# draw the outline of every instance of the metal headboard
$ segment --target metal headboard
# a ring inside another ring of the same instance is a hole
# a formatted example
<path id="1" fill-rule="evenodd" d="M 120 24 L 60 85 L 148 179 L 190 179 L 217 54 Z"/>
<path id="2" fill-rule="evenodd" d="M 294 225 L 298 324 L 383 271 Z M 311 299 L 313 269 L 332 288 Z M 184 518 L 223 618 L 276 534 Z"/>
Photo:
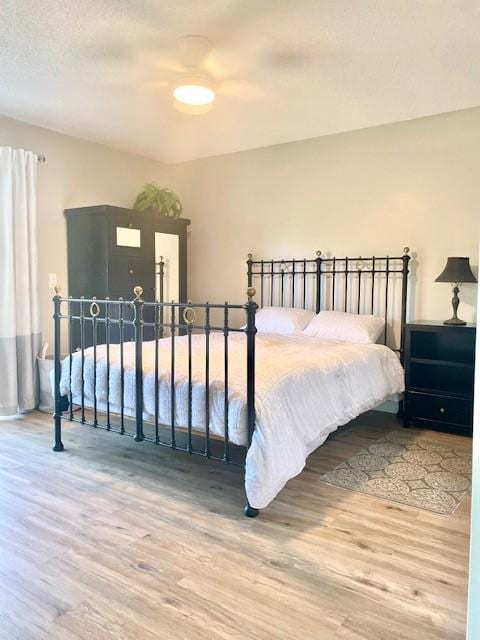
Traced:
<path id="1" fill-rule="evenodd" d="M 385 318 L 385 328 L 382 342 L 399 352 L 403 362 L 404 332 L 406 318 L 409 263 L 410 259 L 409 248 L 405 246 L 403 256 L 343 257 L 333 257 L 324 255 L 318 250 L 315 259 L 254 260 L 252 254 L 248 255 L 247 266 L 248 286 L 256 288 L 256 300 L 259 305 L 298 307 L 313 310 L 317 313 L 322 310 L 332 310 L 379 315 Z"/>

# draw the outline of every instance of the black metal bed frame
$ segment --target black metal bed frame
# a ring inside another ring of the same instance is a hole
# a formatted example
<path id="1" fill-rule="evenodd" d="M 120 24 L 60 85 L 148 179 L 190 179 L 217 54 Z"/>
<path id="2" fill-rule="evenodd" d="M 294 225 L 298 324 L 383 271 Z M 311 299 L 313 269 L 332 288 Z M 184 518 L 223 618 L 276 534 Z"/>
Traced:
<path id="1" fill-rule="evenodd" d="M 393 348 L 397 350 L 403 363 L 409 264 L 409 249 L 405 248 L 402 257 L 340 258 L 324 256 L 318 251 L 315 259 L 254 260 L 250 253 L 247 260 L 248 298 L 246 304 L 221 304 L 163 301 L 164 262 L 162 257 L 155 267 L 160 283 L 156 302 L 144 302 L 142 287 L 134 287 L 134 301 L 89 298 L 62 298 L 56 288 L 54 299 L 54 451 L 63 451 L 62 420 L 65 413 L 67 420 L 129 436 L 137 442 L 148 441 L 157 445 L 244 467 L 244 454 L 251 443 L 255 427 L 255 317 L 258 306 L 263 307 L 265 301 L 271 306 L 285 306 L 309 308 L 318 312 L 325 309 L 373 313 L 382 307 L 385 320 L 384 345 L 388 342 L 388 322 L 392 303 L 389 297 L 394 279 L 401 279 L 400 306 L 400 336 L 398 349 L 392 329 Z M 244 449 L 233 444 L 229 437 L 229 337 L 231 333 L 246 333 L 246 373 L 247 445 Z M 223 438 L 210 434 L 210 332 L 222 332 L 224 337 L 224 431 Z M 192 428 L 192 334 L 205 335 L 205 433 Z M 175 337 L 186 336 L 188 348 L 188 423 L 186 428 L 178 427 L 175 417 Z M 155 413 L 151 421 L 144 420 L 143 377 L 143 343 L 147 334 L 153 339 L 155 352 Z M 170 425 L 159 422 L 159 342 L 170 339 Z M 129 417 L 125 412 L 125 373 L 124 352 L 126 335 L 133 332 L 135 372 L 135 416 Z M 72 390 L 72 325 L 75 321 L 80 324 L 81 392 L 78 418 L 75 414 Z M 106 340 L 106 411 L 99 410 L 97 403 L 97 357 L 99 327 Z M 112 413 L 110 399 L 110 352 L 113 344 L 119 344 L 121 413 Z M 69 328 L 69 396 L 61 396 L 61 321 L 66 321 Z M 93 406 L 86 406 L 84 370 L 87 328 L 92 339 L 93 357 Z M 232 326 L 231 316 L 242 312 L 246 320 L 244 327 Z M 259 511 L 247 503 L 244 512 L 249 517 L 255 517 Z M 253 299 L 256 293 L 253 285 L 259 282 L 259 305 Z M 238 449 L 243 449 L 239 462 Z"/>

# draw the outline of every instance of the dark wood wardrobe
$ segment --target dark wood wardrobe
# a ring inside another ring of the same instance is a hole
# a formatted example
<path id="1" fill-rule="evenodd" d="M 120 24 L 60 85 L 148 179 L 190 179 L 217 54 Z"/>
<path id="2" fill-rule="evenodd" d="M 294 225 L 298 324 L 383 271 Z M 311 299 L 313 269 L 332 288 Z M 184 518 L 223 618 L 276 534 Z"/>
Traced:
<path id="1" fill-rule="evenodd" d="M 164 294 L 165 300 L 187 301 L 187 230 L 190 220 L 181 218 L 175 220 L 150 213 L 107 205 L 98 205 L 65 210 L 67 229 L 68 267 L 68 294 L 72 297 L 123 299 L 130 302 L 134 297 L 133 288 L 138 285 L 143 287 L 145 301 L 155 301 L 158 283 L 156 268 L 160 256 L 164 257 L 168 282 Z M 72 349 L 80 347 L 80 322 L 73 322 L 71 327 Z M 84 334 L 84 347 L 92 346 L 91 323 L 85 323 Z M 97 340 L 99 344 L 105 341 L 104 327 L 99 323 Z M 111 342 L 118 341 L 118 326 L 112 325 Z M 133 339 L 133 327 L 125 326 L 125 340 Z M 118 313 L 118 308 L 111 304 L 110 314 Z M 126 317 L 132 311 L 125 305 Z M 150 339 L 146 330 L 145 339 Z"/>

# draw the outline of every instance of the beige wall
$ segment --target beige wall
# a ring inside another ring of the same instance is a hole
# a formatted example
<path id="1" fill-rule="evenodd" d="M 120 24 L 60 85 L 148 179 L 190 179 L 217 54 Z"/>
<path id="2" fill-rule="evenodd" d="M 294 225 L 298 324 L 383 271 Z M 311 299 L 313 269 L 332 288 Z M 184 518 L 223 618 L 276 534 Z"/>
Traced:
<path id="1" fill-rule="evenodd" d="M 48 287 L 48 273 L 56 273 L 63 293 L 67 293 L 67 273 L 66 230 L 63 213 L 64 208 L 96 204 L 109 204 L 123 206 L 131 206 L 136 195 L 146 181 L 153 180 L 164 181 L 167 172 L 166 167 L 156 162 L 126 153 L 0 116 L 0 145 L 27 149 L 46 155 L 46 163 L 38 165 L 38 217 L 39 239 L 39 279 L 43 336 L 52 345 L 52 325 L 51 292 Z"/>
<path id="2" fill-rule="evenodd" d="M 149 179 L 172 184 L 184 200 L 184 215 L 193 219 L 189 232 L 189 297 L 198 300 L 245 300 L 245 256 L 250 250 L 259 257 L 313 257 L 317 249 L 339 255 L 358 253 L 365 255 L 386 252 L 397 255 L 407 244 L 417 256 L 415 299 L 410 319 L 443 319 L 449 315 L 450 285 L 433 283 L 448 255 L 468 255 L 477 267 L 480 212 L 480 108 L 438 116 L 170 166 L 43 129 L 0 116 L 0 144 L 22 147 L 47 155 L 47 163 L 39 165 L 39 265 L 43 332 L 51 343 L 51 307 L 47 273 L 56 273 L 65 293 L 67 286 L 64 208 L 103 203 L 130 206 L 139 188 Z M 475 317 L 475 290 L 470 284 L 462 290 L 461 316 L 470 321 Z"/>
<path id="3" fill-rule="evenodd" d="M 415 303 L 410 312 L 411 319 L 445 319 L 451 311 L 449 285 L 433 283 L 449 255 L 469 255 L 473 265 L 477 266 L 480 211 L 480 108 L 443 115 L 191 162 L 173 166 L 172 182 L 183 198 L 185 212 L 192 220 L 189 245 L 190 257 L 190 298 L 241 301 L 245 298 L 244 261 L 249 250 L 259 257 L 313 257 L 317 249 L 339 255 L 387 253 L 398 256 L 407 244 L 417 256 Z M 471 321 L 475 314 L 475 287 L 466 284 L 461 294 L 460 316 Z"/>

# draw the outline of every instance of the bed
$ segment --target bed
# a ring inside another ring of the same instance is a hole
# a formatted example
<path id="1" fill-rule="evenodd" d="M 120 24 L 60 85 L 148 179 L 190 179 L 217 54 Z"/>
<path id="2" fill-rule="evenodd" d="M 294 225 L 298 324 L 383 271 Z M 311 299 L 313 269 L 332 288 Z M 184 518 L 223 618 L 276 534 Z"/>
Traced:
<path id="1" fill-rule="evenodd" d="M 139 287 L 132 302 L 54 297 L 55 317 L 55 451 L 62 451 L 61 426 L 62 418 L 133 437 L 137 442 L 150 441 L 158 445 L 233 464 L 241 464 L 245 469 L 246 515 L 255 516 L 272 501 L 288 480 L 301 472 L 309 454 L 321 445 L 334 430 L 366 411 L 402 393 L 404 382 L 402 363 L 406 311 L 409 255 L 407 250 L 401 257 L 339 258 L 318 255 L 314 260 L 254 260 L 250 254 L 247 263 L 248 302 L 244 305 L 143 302 Z M 351 313 L 382 313 L 385 321 L 380 344 L 358 344 L 297 333 L 290 335 L 256 331 L 256 310 L 268 305 L 273 307 L 340 310 Z M 94 338 L 93 346 L 60 358 L 61 322 L 79 322 L 82 335 L 88 326 Z M 121 339 L 126 325 L 135 327 L 133 343 Z M 98 345 L 96 340 L 101 325 L 106 341 Z"/>

